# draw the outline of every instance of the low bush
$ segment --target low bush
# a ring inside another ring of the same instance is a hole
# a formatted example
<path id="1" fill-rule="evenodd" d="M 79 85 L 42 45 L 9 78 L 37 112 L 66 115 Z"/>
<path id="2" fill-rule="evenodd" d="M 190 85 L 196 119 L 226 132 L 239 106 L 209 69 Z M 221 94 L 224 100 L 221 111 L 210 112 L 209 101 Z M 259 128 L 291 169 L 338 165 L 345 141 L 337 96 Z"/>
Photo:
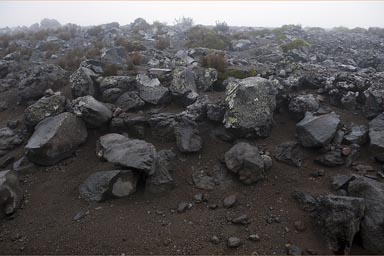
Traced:
<path id="1" fill-rule="evenodd" d="M 127 52 L 142 51 L 146 50 L 146 47 L 139 42 L 137 41 L 131 41 L 124 37 L 120 37 L 115 40 L 115 44 L 116 46 L 120 46 L 124 48 Z"/>
<path id="2" fill-rule="evenodd" d="M 81 63 L 84 58 L 84 50 L 79 48 L 76 48 L 69 51 L 58 61 L 58 65 L 64 69 L 72 72 L 79 68 L 80 63 Z"/>
<path id="3" fill-rule="evenodd" d="M 187 35 L 188 42 L 186 44 L 187 47 L 201 47 L 213 49 L 221 50 L 225 49 L 229 47 L 230 43 L 229 39 L 223 36 L 218 34 L 215 30 L 211 29 L 201 26 L 195 26 L 188 30 Z"/>
<path id="4" fill-rule="evenodd" d="M 220 72 L 224 72 L 226 67 L 227 67 L 227 62 L 226 60 L 223 52 L 213 52 L 215 53 L 210 53 L 206 56 L 203 57 L 201 63 L 203 67 L 207 67 L 214 68 L 218 71 Z"/>
<path id="5" fill-rule="evenodd" d="M 161 37 L 156 41 L 155 46 L 155 48 L 159 50 L 163 50 L 169 47 L 170 47 L 170 39 L 167 37 Z"/>
<path id="6" fill-rule="evenodd" d="M 301 47 L 310 46 L 310 44 L 304 40 L 300 39 L 296 39 L 291 42 L 286 44 L 280 45 L 280 46 L 284 52 L 288 52 L 288 51 L 293 49 L 297 49 Z"/>

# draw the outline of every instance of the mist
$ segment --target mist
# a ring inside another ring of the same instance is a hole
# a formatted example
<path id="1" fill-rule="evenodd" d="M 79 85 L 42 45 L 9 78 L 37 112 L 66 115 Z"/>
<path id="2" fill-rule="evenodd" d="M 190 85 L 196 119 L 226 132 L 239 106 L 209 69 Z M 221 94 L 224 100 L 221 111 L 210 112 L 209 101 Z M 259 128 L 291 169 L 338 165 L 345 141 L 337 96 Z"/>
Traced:
<path id="1" fill-rule="evenodd" d="M 384 27 L 384 2 L 380 1 L 284 1 L 188 1 L 181 2 L 171 1 L 52 1 L 0 1 L 0 27 L 30 26 L 44 18 L 57 19 L 61 24 L 72 23 L 85 26 L 102 24 L 116 21 L 123 25 L 131 23 L 135 18 L 142 17 L 149 22 L 160 21 L 172 25 L 175 19 L 181 17 L 192 17 L 196 24 L 214 25 L 216 21 L 226 21 L 229 26 L 276 27 L 286 24 L 298 24 L 305 26 L 330 28 L 337 26 L 344 26 L 349 28 L 360 27 L 366 28 L 371 27 Z"/>

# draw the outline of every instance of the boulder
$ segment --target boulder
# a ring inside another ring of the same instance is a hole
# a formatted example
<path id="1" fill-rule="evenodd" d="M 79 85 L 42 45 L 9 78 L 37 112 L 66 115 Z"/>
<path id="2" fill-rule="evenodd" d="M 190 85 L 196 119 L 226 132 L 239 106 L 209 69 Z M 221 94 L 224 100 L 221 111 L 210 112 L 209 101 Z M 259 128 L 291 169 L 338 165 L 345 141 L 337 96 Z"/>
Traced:
<path id="1" fill-rule="evenodd" d="M 97 172 L 88 177 L 80 186 L 79 190 L 80 192 L 80 196 L 84 199 L 91 202 L 101 202 L 111 198 L 119 198 L 128 196 L 135 192 L 138 179 L 138 175 L 131 171 L 127 170 L 111 170 L 109 171 L 103 171 Z"/>
<path id="2" fill-rule="evenodd" d="M 273 122 L 273 112 L 276 106 L 276 102 L 275 91 L 270 82 L 266 79 L 259 77 L 251 77 L 243 79 L 234 79 L 229 82 L 226 88 L 226 96 L 225 100 L 226 108 L 226 112 L 224 118 L 224 123 L 225 127 L 242 131 L 247 133 L 249 132 L 254 133 L 259 137 L 268 137 L 271 133 Z"/>
<path id="3" fill-rule="evenodd" d="M 384 162 L 384 113 L 382 113 L 372 120 L 370 121 L 369 126 L 370 150 L 378 161 Z"/>
<path id="4" fill-rule="evenodd" d="M 239 176 L 239 180 L 245 184 L 250 184 L 261 180 L 265 178 L 266 176 L 264 165 L 264 161 L 257 147 L 252 146 L 249 144 L 244 142 L 240 142 L 233 146 L 230 150 L 225 153 L 225 163 L 228 169 Z"/>
<path id="5" fill-rule="evenodd" d="M 301 166 L 303 162 L 303 153 L 298 142 L 294 141 L 288 141 L 290 142 L 285 142 L 280 144 L 275 148 L 275 152 L 274 156 L 277 160 L 288 164 L 294 166 L 301 167 Z"/>
<path id="6" fill-rule="evenodd" d="M 175 141 L 175 137 L 174 128 L 176 124 L 176 114 L 172 113 L 159 113 L 157 114 L 153 114 L 149 119 L 149 123 L 151 130 L 152 135 L 157 139 L 164 142 L 170 142 Z"/>
<path id="7" fill-rule="evenodd" d="M 114 103 L 123 93 L 131 91 L 135 91 L 137 88 L 137 82 L 135 77 L 131 76 L 110 76 L 102 78 L 98 79 L 101 95 L 101 99 L 103 102 Z"/>
<path id="8" fill-rule="evenodd" d="M 384 184 L 380 182 L 368 178 L 362 177 L 358 177 L 349 183 L 348 190 L 348 196 L 363 198 L 365 199 L 365 213 L 360 225 L 360 229 L 363 247 L 367 249 L 372 253 L 377 254 L 384 254 L 384 214 L 383 216 L 384 208 Z"/>
<path id="9" fill-rule="evenodd" d="M 344 157 L 343 159 L 342 153 L 340 149 L 337 149 L 330 151 L 316 158 L 315 161 L 316 162 L 324 166 L 331 167 L 339 166 L 344 164 L 345 162 Z"/>
<path id="10" fill-rule="evenodd" d="M 5 215 L 9 215 L 14 213 L 20 207 L 23 196 L 23 191 L 20 186 L 19 179 L 18 175 L 16 171 L 7 170 L 0 172 L 0 217 Z"/>
<path id="11" fill-rule="evenodd" d="M 155 160 L 155 172 L 150 176 L 146 180 L 146 191 L 153 193 L 160 193 L 168 191 L 174 188 L 175 184 L 170 172 L 174 170 L 174 164 L 173 162 L 177 155 L 170 150 L 162 150 L 159 151 Z"/>
<path id="12" fill-rule="evenodd" d="M 112 118 L 113 113 L 106 105 L 98 101 L 92 96 L 88 95 L 88 96 L 79 97 L 71 102 L 70 106 L 71 112 L 80 117 L 91 127 L 101 127 L 107 124 Z"/>
<path id="13" fill-rule="evenodd" d="M 157 155 L 156 149 L 153 145 L 142 140 L 132 139 L 123 136 L 118 134 L 111 133 L 100 137 L 97 146 L 97 155 L 116 165 L 129 168 L 135 170 L 143 172 L 148 175 L 154 174 L 155 170 L 155 163 Z"/>
<path id="14" fill-rule="evenodd" d="M 117 99 L 115 104 L 124 111 L 135 110 L 142 108 L 145 104 L 145 102 L 139 97 L 139 93 L 135 91 L 130 91 L 132 92 L 127 92 L 123 94 Z"/>
<path id="15" fill-rule="evenodd" d="M 180 119 L 177 123 L 174 129 L 176 139 L 176 143 L 179 150 L 184 153 L 190 153 L 199 151 L 202 147 L 202 140 L 199 133 L 198 127 L 195 121 L 192 120 L 185 116 Z"/>
<path id="16" fill-rule="evenodd" d="M 331 142 L 337 130 L 340 121 L 339 117 L 335 113 L 331 113 L 319 116 L 315 116 L 311 113 L 307 112 L 303 120 L 296 124 L 296 136 L 301 145 L 305 147 L 321 147 Z"/>
<path id="17" fill-rule="evenodd" d="M 209 103 L 206 106 L 207 112 L 206 110 L 207 117 L 209 120 L 214 122 L 221 123 L 223 122 L 225 111 L 225 106 L 221 104 L 217 104 Z"/>
<path id="18" fill-rule="evenodd" d="M 196 85 L 193 71 L 191 67 L 186 68 L 184 67 L 176 67 L 173 72 L 173 79 L 169 88 L 172 94 L 176 96 L 180 97 L 188 93 L 189 92 L 197 92 L 197 88 Z"/>
<path id="19" fill-rule="evenodd" d="M 361 145 L 365 144 L 368 140 L 368 127 L 365 125 L 359 125 L 353 124 L 351 127 L 350 132 L 349 132 L 344 136 L 343 141 L 344 143 L 349 144 L 357 144 Z"/>
<path id="20" fill-rule="evenodd" d="M 350 252 L 355 234 L 360 231 L 360 222 L 364 215 L 365 206 L 364 199 L 355 197 L 335 196 L 322 196 L 317 199 L 316 210 L 316 220 L 326 238 L 329 247 L 335 254 L 349 254 Z"/>
<path id="21" fill-rule="evenodd" d="M 24 139 L 24 136 L 18 130 L 10 129 L 9 127 L 5 127 L 0 129 L 0 150 L 10 150 L 14 148 L 22 143 Z"/>
<path id="22" fill-rule="evenodd" d="M 126 64 L 127 62 L 127 54 L 124 48 L 122 47 L 116 47 L 112 48 L 104 49 L 101 55 L 101 59 L 103 62 L 117 64 Z"/>
<path id="23" fill-rule="evenodd" d="M 384 111 L 384 89 L 373 89 L 369 88 L 368 90 L 364 91 L 365 101 L 363 107 L 363 112 L 366 117 L 370 119 L 374 118 L 375 117 Z"/>
<path id="24" fill-rule="evenodd" d="M 68 74 L 65 70 L 58 66 L 51 64 L 44 64 L 40 65 L 33 66 L 25 78 L 21 79 L 18 89 L 19 102 L 23 103 L 27 102 L 31 100 L 36 100 L 44 96 L 45 91 L 50 88 L 56 90 L 68 84 Z"/>
<path id="25" fill-rule="evenodd" d="M 290 101 L 288 108 L 293 115 L 294 115 L 296 119 L 300 120 L 300 119 L 304 118 L 306 112 L 314 112 L 319 109 L 319 103 L 317 99 L 312 95 L 314 94 L 309 94 L 305 95 L 300 95 L 293 98 Z"/>
<path id="26" fill-rule="evenodd" d="M 73 98 L 75 98 L 90 95 L 94 97 L 97 97 L 99 92 L 98 86 L 96 82 L 95 81 L 96 79 L 99 75 L 92 70 L 85 67 L 81 67 L 75 71 L 70 77 L 70 81 L 72 94 Z"/>
<path id="27" fill-rule="evenodd" d="M 195 83 L 198 90 L 201 91 L 210 91 L 214 88 L 212 88 L 214 82 L 216 82 L 218 77 L 218 73 L 216 69 L 212 68 L 204 68 L 195 66 L 193 70 L 195 79 Z"/>
<path id="28" fill-rule="evenodd" d="M 152 104 L 156 105 L 160 104 L 165 103 L 170 100 L 170 94 L 168 88 L 164 87 L 160 85 L 160 81 L 156 78 L 149 78 L 148 76 L 139 74 L 136 79 L 137 79 L 137 81 L 139 92 L 140 98 L 146 102 Z"/>
<path id="29" fill-rule="evenodd" d="M 66 100 L 65 96 L 58 94 L 46 97 L 43 97 L 36 102 L 25 109 L 24 114 L 24 119 L 25 123 L 29 128 L 33 128 L 42 120 L 47 117 L 54 116 L 64 112 L 65 108 Z"/>
<path id="30" fill-rule="evenodd" d="M 27 159 L 34 163 L 42 165 L 52 165 L 66 158 L 71 156 L 78 147 L 80 145 L 86 141 L 87 137 L 87 132 L 85 124 L 82 120 L 75 115 L 67 112 L 65 112 L 55 116 L 46 118 L 37 125 L 25 148 Z"/>

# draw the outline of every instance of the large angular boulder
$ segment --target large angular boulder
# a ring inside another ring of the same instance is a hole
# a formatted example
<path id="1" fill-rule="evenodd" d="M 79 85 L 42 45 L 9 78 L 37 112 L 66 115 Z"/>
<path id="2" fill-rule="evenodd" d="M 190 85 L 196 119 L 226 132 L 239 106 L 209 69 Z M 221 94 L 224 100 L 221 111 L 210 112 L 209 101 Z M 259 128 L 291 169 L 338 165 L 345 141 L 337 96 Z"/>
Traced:
<path id="1" fill-rule="evenodd" d="M 364 91 L 365 100 L 363 108 L 363 112 L 366 117 L 371 119 L 375 117 L 384 111 L 384 89 L 373 89 L 369 88 L 368 90 Z"/>
<path id="2" fill-rule="evenodd" d="M 160 104 L 165 103 L 170 100 L 170 94 L 168 88 L 161 86 L 160 81 L 156 78 L 149 78 L 148 76 L 139 74 L 137 77 L 137 80 L 140 98 L 146 102 L 152 104 L 156 105 Z"/>
<path id="3" fill-rule="evenodd" d="M 34 128 L 39 122 L 48 117 L 57 115 L 64 112 L 65 108 L 66 100 L 65 96 L 59 94 L 55 94 L 47 97 L 43 97 L 36 102 L 25 109 L 24 114 L 24 120 L 26 125 L 30 128 Z"/>
<path id="4" fill-rule="evenodd" d="M 139 97 L 139 93 L 135 91 L 130 91 L 132 92 L 127 92 L 123 94 L 117 99 L 115 104 L 124 111 L 135 110 L 142 108 L 145 104 L 145 102 Z"/>
<path id="5" fill-rule="evenodd" d="M 174 188 L 175 184 L 170 172 L 174 170 L 174 164 L 173 162 L 177 155 L 170 150 L 163 150 L 159 151 L 155 160 L 155 172 L 150 176 L 146 180 L 146 191 L 153 193 L 160 193 L 168 191 Z"/>
<path id="6" fill-rule="evenodd" d="M 136 187 L 138 179 L 138 175 L 131 171 L 127 170 L 113 170 L 109 171 L 103 171 L 97 172 L 88 177 L 80 186 L 79 190 L 80 192 L 80 196 L 84 199 L 91 202 L 101 202 L 111 198 L 119 198 L 128 196 L 136 191 Z"/>
<path id="7" fill-rule="evenodd" d="M 259 137 L 268 137 L 271 133 L 273 122 L 273 112 L 276 106 L 276 100 L 275 91 L 271 83 L 266 79 L 259 77 L 250 77 L 243 79 L 234 79 L 229 82 L 226 88 L 226 96 L 225 100 L 226 106 L 226 112 L 224 118 L 225 127 L 242 131 L 255 133 Z"/>
<path id="8" fill-rule="evenodd" d="M 303 153 L 298 142 L 294 141 L 290 141 L 279 144 L 275 149 L 275 153 L 274 156 L 277 160 L 288 164 L 293 166 L 300 167 L 302 167 L 301 166 L 303 162 Z"/>
<path id="9" fill-rule="evenodd" d="M 380 182 L 368 178 L 362 177 L 358 177 L 350 182 L 348 188 L 348 196 L 359 197 L 365 199 L 365 213 L 360 226 L 362 242 L 364 248 L 368 249 L 371 253 L 378 254 L 384 254 L 384 213 L 384 184 Z"/>
<path id="10" fill-rule="evenodd" d="M 37 65 L 32 68 L 26 76 L 26 77 L 21 80 L 19 84 L 18 90 L 19 102 L 25 103 L 31 100 L 36 100 L 44 96 L 45 91 L 50 88 L 56 90 L 64 86 L 68 83 L 68 75 L 67 71 L 56 65 L 50 64 L 46 64 L 42 65 Z"/>
<path id="11" fill-rule="evenodd" d="M 87 96 L 80 97 L 72 101 L 70 108 L 73 113 L 80 117 L 91 127 L 100 127 L 106 125 L 112 118 L 113 113 L 106 105 L 98 101 L 93 97 L 89 95 Z"/>
<path id="12" fill-rule="evenodd" d="M 228 169 L 239 176 L 239 180 L 245 184 L 250 184 L 256 182 L 265 178 L 266 176 L 264 161 L 257 147 L 252 146 L 249 144 L 244 142 L 240 142 L 233 146 L 230 150 L 225 153 L 225 163 Z"/>
<path id="13" fill-rule="evenodd" d="M 361 145 L 365 144 L 368 140 L 368 127 L 365 125 L 361 125 L 353 124 L 351 127 L 350 132 L 349 132 L 344 136 L 343 141 L 344 143 L 349 144 L 357 144 Z"/>
<path id="14" fill-rule="evenodd" d="M 42 165 L 52 165 L 72 155 L 74 151 L 78 148 L 78 146 L 85 142 L 87 138 L 87 130 L 84 121 L 75 115 L 67 112 L 65 112 L 55 116 L 46 118 L 37 125 L 33 134 L 25 147 L 26 155 L 31 162 Z"/>
<path id="15" fill-rule="evenodd" d="M 5 215 L 9 215 L 14 213 L 20 206 L 23 195 L 23 191 L 20 186 L 19 182 L 19 178 L 16 171 L 5 170 L 0 172 L 0 217 Z"/>
<path id="16" fill-rule="evenodd" d="M 190 67 L 184 68 L 186 67 L 177 67 L 173 72 L 173 79 L 169 88 L 172 94 L 176 96 L 183 96 L 188 93 L 191 92 L 197 92 L 197 89 L 194 76 L 193 69 Z"/>
<path id="17" fill-rule="evenodd" d="M 306 112 L 312 112 L 316 111 L 319 107 L 319 103 L 317 99 L 312 95 L 314 94 L 309 94 L 305 95 L 300 95 L 293 98 L 291 100 L 288 106 L 288 108 L 290 111 L 294 116 L 296 118 L 299 120 L 303 118 L 304 117 Z"/>
<path id="18" fill-rule="evenodd" d="M 329 247 L 334 253 L 341 254 L 349 254 L 351 249 L 353 240 L 355 235 L 360 229 L 360 222 L 364 215 L 365 205 L 364 199 L 355 197 L 335 196 L 322 196 L 317 198 L 315 218 L 326 238 Z"/>
<path id="19" fill-rule="evenodd" d="M 81 67 L 75 71 L 70 77 L 70 81 L 72 93 L 73 98 L 81 97 L 83 96 L 90 95 L 96 97 L 98 96 L 98 86 L 96 82 L 95 81 L 96 79 L 99 75 L 92 70 L 88 68 L 84 67 Z"/>
<path id="20" fill-rule="evenodd" d="M 199 91 L 209 91 L 213 89 L 212 87 L 214 82 L 216 82 L 218 77 L 218 73 L 216 69 L 212 68 L 204 68 L 195 66 L 193 72 L 194 70 L 195 82 L 196 86 Z"/>
<path id="21" fill-rule="evenodd" d="M 340 121 L 339 117 L 335 113 L 331 113 L 319 116 L 315 116 L 311 113 L 307 112 L 303 120 L 296 124 L 296 136 L 301 145 L 305 147 L 321 147 L 331 142 L 337 130 Z"/>
<path id="22" fill-rule="evenodd" d="M 382 113 L 372 120 L 370 121 L 369 126 L 370 150 L 378 161 L 384 162 L 384 113 Z"/>
<path id="23" fill-rule="evenodd" d="M 179 150 L 184 153 L 188 153 L 195 152 L 199 151 L 202 147 L 202 140 L 199 133 L 198 127 L 195 121 L 191 120 L 186 116 L 180 119 L 176 125 L 174 129 L 176 139 L 176 143 Z"/>
<path id="24" fill-rule="evenodd" d="M 156 149 L 153 145 L 142 140 L 132 139 L 123 136 L 115 133 L 111 133 L 100 137 L 97 146 L 97 155 L 116 165 L 129 168 L 133 170 L 141 171 L 148 175 L 152 175 L 155 170 L 155 165 L 154 165 L 157 155 Z"/>
<path id="25" fill-rule="evenodd" d="M 136 84 L 137 84 L 135 77 L 131 76 L 107 76 L 109 77 L 99 78 L 99 86 L 101 94 L 101 100 L 104 102 L 113 103 L 124 93 L 130 91 L 135 91 L 137 88 Z"/>

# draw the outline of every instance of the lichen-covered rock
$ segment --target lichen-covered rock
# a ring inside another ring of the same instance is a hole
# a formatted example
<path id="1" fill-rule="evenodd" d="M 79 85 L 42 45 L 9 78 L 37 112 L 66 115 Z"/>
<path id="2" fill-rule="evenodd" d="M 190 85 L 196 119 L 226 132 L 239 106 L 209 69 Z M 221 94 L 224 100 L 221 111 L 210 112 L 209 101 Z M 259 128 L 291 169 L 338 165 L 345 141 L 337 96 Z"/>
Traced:
<path id="1" fill-rule="evenodd" d="M 172 94 L 176 96 L 182 96 L 189 92 L 197 92 L 197 89 L 194 76 L 193 69 L 190 67 L 184 68 L 186 67 L 177 67 L 173 72 L 173 79 L 169 88 Z"/>
<path id="2" fill-rule="evenodd" d="M 30 138 L 25 148 L 27 157 L 31 162 L 42 165 L 52 165 L 72 155 L 74 151 L 78 148 L 78 146 L 85 142 L 87 137 L 87 132 L 85 124 L 80 118 L 73 114 L 65 112 L 56 116 L 50 117 L 43 120 L 35 127 L 35 131 Z"/>
<path id="3" fill-rule="evenodd" d="M 261 180 L 265 178 L 266 176 L 264 161 L 257 147 L 252 146 L 247 143 L 241 142 L 233 146 L 230 150 L 225 153 L 225 162 L 227 167 L 231 172 L 235 173 L 239 176 L 239 180 L 245 184 L 250 184 Z"/>
<path id="4" fill-rule="evenodd" d="M 80 196 L 88 201 L 93 202 L 101 202 L 111 198 L 119 198 L 128 196 L 136 191 L 136 187 L 138 178 L 138 175 L 131 171 L 127 170 L 113 170 L 109 171 L 103 171 L 97 172 L 89 176 L 79 188 Z"/>
<path id="5" fill-rule="evenodd" d="M 72 101 L 70 105 L 71 112 L 80 117 L 91 127 L 100 127 L 106 125 L 111 119 L 113 114 L 111 110 L 107 106 L 93 98 L 91 95 L 80 97 Z"/>
<path id="6" fill-rule="evenodd" d="M 309 94 L 305 95 L 300 95 L 293 98 L 291 100 L 288 106 L 288 109 L 294 114 L 296 118 L 300 120 L 304 117 L 306 112 L 312 112 L 316 111 L 319 107 L 319 103 L 317 99 L 312 95 L 314 94 Z"/>
<path id="7" fill-rule="evenodd" d="M 296 136 L 301 145 L 305 147 L 319 147 L 323 146 L 332 141 L 333 137 L 334 137 L 340 122 L 339 116 L 334 113 L 331 113 L 319 116 L 315 116 L 311 113 L 307 112 L 303 120 L 296 124 Z"/>
<path id="8" fill-rule="evenodd" d="M 29 128 L 33 128 L 41 121 L 45 118 L 50 116 L 54 116 L 64 112 L 66 100 L 65 96 L 58 94 L 47 97 L 43 97 L 36 102 L 25 109 L 24 114 L 24 119 L 25 123 Z"/>
<path id="9" fill-rule="evenodd" d="M 273 112 L 276 106 L 276 100 L 275 91 L 271 83 L 266 79 L 259 77 L 251 77 L 243 79 L 235 79 L 230 81 L 226 89 L 226 96 L 225 100 L 226 106 L 226 112 L 224 118 L 225 127 L 238 130 L 242 133 L 247 133 L 251 132 L 255 134 L 259 137 L 268 137 L 271 133 L 273 122 Z"/>
<path id="10" fill-rule="evenodd" d="M 96 82 L 95 81 L 99 75 L 90 69 L 89 69 L 85 67 L 81 67 L 75 71 L 70 77 L 70 79 L 72 94 L 73 98 L 81 97 L 83 96 L 90 95 L 94 97 L 97 97 L 99 92 L 98 91 L 98 86 Z"/>
<path id="11" fill-rule="evenodd" d="M 218 73 L 216 69 L 212 68 L 208 68 L 194 67 L 194 71 L 193 69 L 195 80 L 196 86 L 199 91 L 208 91 L 212 90 L 212 86 L 214 82 L 216 82 L 218 77 Z"/>
<path id="12" fill-rule="evenodd" d="M 0 172 L 0 216 L 13 214 L 20 206 L 23 195 L 23 191 L 20 186 L 19 179 L 18 175 L 16 171 L 7 170 Z"/>

